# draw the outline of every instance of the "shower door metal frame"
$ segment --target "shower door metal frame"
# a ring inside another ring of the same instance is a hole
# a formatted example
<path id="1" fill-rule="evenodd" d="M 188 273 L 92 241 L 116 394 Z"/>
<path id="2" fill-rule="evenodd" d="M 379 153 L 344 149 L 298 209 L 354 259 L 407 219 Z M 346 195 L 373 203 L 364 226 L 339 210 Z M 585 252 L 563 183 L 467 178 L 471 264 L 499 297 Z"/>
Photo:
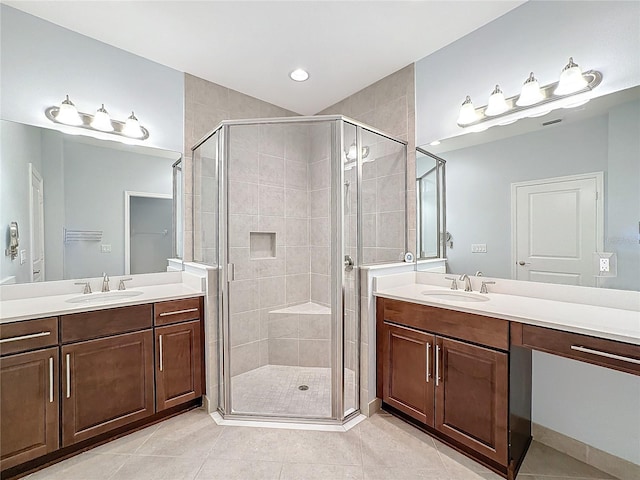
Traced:
<path id="1" fill-rule="evenodd" d="M 407 142 L 365 124 L 340 115 L 326 115 L 225 121 L 200 139 L 191 150 L 196 149 L 218 132 L 217 170 L 218 180 L 218 301 L 218 411 L 227 419 L 324 424 L 342 424 L 360 414 L 360 378 L 369 372 L 361 372 L 361 300 L 362 218 L 362 133 L 363 129 L 404 145 L 406 150 Z M 301 123 L 331 122 L 331 248 L 332 372 L 332 417 L 297 417 L 233 412 L 230 361 L 231 348 L 230 337 L 229 282 L 233 280 L 233 267 L 228 261 L 228 220 L 229 216 L 228 205 L 229 178 L 227 172 L 229 155 L 229 131 L 232 126 Z M 345 203 L 344 182 L 344 163 L 346 152 L 344 142 L 344 123 L 353 125 L 356 129 L 357 168 L 356 259 L 354 267 L 355 283 L 354 287 L 355 303 L 355 346 L 354 411 L 346 415 L 344 411 L 345 385 L 344 371 L 345 367 L 345 312 L 344 237 L 344 207 Z M 405 197 L 405 218 L 407 213 Z M 406 250 L 406 230 L 404 234 Z"/>

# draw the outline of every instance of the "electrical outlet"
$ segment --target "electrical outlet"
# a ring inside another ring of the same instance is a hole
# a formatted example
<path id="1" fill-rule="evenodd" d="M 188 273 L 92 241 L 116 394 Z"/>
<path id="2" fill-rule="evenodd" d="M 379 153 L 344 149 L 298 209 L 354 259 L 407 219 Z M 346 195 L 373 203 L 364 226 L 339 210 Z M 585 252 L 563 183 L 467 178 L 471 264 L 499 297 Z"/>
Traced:
<path id="1" fill-rule="evenodd" d="M 600 258 L 599 263 L 599 271 L 602 272 L 609 272 L 610 268 L 610 263 L 609 258 Z"/>
<path id="2" fill-rule="evenodd" d="M 487 253 L 487 248 L 486 244 L 472 244 L 471 247 L 471 252 L 474 253 Z"/>
<path id="3" fill-rule="evenodd" d="M 101 253 L 111 253 L 111 245 L 109 244 L 102 244 L 101 247 Z"/>

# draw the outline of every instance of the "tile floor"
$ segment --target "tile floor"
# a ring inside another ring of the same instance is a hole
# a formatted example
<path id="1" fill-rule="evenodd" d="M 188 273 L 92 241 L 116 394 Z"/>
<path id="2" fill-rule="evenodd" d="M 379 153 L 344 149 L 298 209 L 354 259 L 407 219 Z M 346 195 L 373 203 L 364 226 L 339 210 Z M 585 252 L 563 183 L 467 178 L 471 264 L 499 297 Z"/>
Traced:
<path id="1" fill-rule="evenodd" d="M 272 365 L 266 365 L 239 375 L 232 377 L 232 408 L 235 413 L 245 413 L 273 414 L 304 417 L 331 418 L 331 368 Z M 354 371 L 345 368 L 345 409 L 354 408 Z M 299 390 L 299 385 L 307 385 L 309 390 Z"/>
<path id="2" fill-rule="evenodd" d="M 266 428 L 219 426 L 201 409 L 191 411 L 94 449 L 31 475 L 28 480 L 56 479 L 73 480 L 251 480 L 255 479 L 304 480 L 375 480 L 477 480 L 502 478 L 391 415 L 380 413 L 362 422 L 346 433 L 274 429 Z M 613 477 L 534 441 L 517 480 L 582 480 L 609 479 Z"/>

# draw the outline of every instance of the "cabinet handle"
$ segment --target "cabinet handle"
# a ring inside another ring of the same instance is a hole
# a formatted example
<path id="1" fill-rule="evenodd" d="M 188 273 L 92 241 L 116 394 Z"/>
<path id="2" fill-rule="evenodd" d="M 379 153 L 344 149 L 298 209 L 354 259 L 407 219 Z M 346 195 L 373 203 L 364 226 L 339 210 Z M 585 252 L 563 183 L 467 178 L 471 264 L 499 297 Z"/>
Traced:
<path id="1" fill-rule="evenodd" d="M 430 371 L 429 359 L 430 353 L 430 343 L 427 343 L 426 346 L 426 382 L 429 383 Z"/>
<path id="2" fill-rule="evenodd" d="M 159 335 L 159 369 L 162 373 L 163 369 L 163 335 Z"/>
<path id="3" fill-rule="evenodd" d="M 623 356 L 601 351 L 588 348 L 582 346 L 572 345 L 570 349 L 577 351 L 591 354 L 604 357 L 623 361 L 640 365 L 640 360 L 629 357 Z"/>
<path id="4" fill-rule="evenodd" d="M 66 398 L 70 398 L 71 391 L 70 382 L 71 377 L 70 370 L 70 354 L 66 354 Z"/>
<path id="5" fill-rule="evenodd" d="M 159 314 L 160 317 L 168 316 L 172 315 L 176 315 L 180 314 L 187 313 L 195 312 L 199 310 L 198 308 L 190 308 L 192 309 L 187 309 L 169 312 L 164 312 Z"/>
<path id="6" fill-rule="evenodd" d="M 436 374 L 435 376 L 436 386 L 439 386 L 440 375 L 439 366 L 439 357 L 440 349 L 439 345 L 436 345 L 435 364 Z"/>
<path id="7" fill-rule="evenodd" d="M 54 398 L 54 361 L 53 357 L 49 357 L 49 402 L 53 404 Z"/>
<path id="8" fill-rule="evenodd" d="M 3 339 L 0 339 L 0 344 L 5 343 L 24 340 L 41 337 L 50 335 L 52 333 L 49 331 L 44 331 L 42 332 L 14 337 L 11 337 Z"/>

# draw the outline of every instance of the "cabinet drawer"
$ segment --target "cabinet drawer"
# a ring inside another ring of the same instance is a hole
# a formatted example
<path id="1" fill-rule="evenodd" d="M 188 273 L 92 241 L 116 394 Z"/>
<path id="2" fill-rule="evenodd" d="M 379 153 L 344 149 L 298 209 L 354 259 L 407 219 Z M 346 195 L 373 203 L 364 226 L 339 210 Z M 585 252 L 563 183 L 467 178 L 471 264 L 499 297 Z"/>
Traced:
<path id="1" fill-rule="evenodd" d="M 0 354 L 4 355 L 22 352 L 55 345 L 58 345 L 58 318 L 55 317 L 40 319 L 1 324 L 0 327 Z"/>
<path id="2" fill-rule="evenodd" d="M 200 307 L 201 298 L 193 298 L 169 301 L 165 302 L 157 303 L 154 306 L 155 325 L 161 325 L 200 319 L 201 312 Z"/>
<path id="3" fill-rule="evenodd" d="M 62 343 L 67 343 L 85 340 L 150 328 L 152 324 L 152 304 L 139 305 L 67 315 L 61 316 L 61 337 Z"/>
<path id="4" fill-rule="evenodd" d="M 509 321 L 434 307 L 388 299 L 384 299 L 384 320 L 425 331 L 468 341 L 507 351 L 509 347 Z"/>
<path id="5" fill-rule="evenodd" d="M 589 363 L 626 372 L 631 374 L 640 375 L 640 346 L 573 333 L 560 331 L 547 328 L 528 325 L 522 325 L 522 342 L 523 346 L 537 350 L 570 358 Z"/>

